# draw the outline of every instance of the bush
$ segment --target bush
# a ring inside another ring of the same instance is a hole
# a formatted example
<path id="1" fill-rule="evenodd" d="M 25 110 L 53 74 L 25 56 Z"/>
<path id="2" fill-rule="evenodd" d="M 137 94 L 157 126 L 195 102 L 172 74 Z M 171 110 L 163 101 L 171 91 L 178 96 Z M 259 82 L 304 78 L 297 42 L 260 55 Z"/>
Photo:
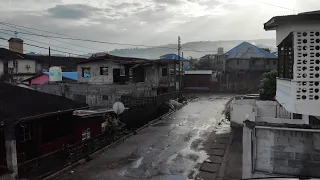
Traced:
<path id="1" fill-rule="evenodd" d="M 276 94 L 276 82 L 277 72 L 276 70 L 272 70 L 272 71 L 265 73 L 262 75 L 260 83 L 260 90 L 259 88 L 260 98 L 262 100 L 273 100 Z"/>

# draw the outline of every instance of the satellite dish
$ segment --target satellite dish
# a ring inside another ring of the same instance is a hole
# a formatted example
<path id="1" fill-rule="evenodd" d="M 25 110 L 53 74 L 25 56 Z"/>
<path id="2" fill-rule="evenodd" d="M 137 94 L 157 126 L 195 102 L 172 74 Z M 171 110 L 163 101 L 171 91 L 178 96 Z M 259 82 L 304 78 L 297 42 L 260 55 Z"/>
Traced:
<path id="1" fill-rule="evenodd" d="M 125 110 L 124 104 L 118 101 L 119 102 L 115 102 L 113 106 L 113 111 L 117 114 L 119 115 L 120 114 Z"/>

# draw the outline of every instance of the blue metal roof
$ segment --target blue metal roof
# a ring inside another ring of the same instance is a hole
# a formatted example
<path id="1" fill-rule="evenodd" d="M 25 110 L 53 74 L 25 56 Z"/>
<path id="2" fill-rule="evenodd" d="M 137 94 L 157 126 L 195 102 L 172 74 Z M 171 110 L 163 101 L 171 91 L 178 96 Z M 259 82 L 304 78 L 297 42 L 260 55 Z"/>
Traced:
<path id="1" fill-rule="evenodd" d="M 262 49 L 247 42 L 242 42 L 242 43 L 238 45 L 232 49 L 225 53 L 227 55 L 228 59 L 237 58 L 245 59 L 256 58 L 269 58 L 273 59 L 277 58 L 277 56 Z"/>
<path id="2" fill-rule="evenodd" d="M 62 72 L 62 77 L 74 80 L 76 80 L 77 82 L 78 78 L 78 73 L 76 72 Z M 85 77 L 90 77 L 90 75 L 86 73 L 85 72 Z M 49 75 L 49 72 L 43 72 L 44 74 Z"/>
<path id="3" fill-rule="evenodd" d="M 161 58 L 160 59 L 166 60 L 170 60 L 174 59 L 175 60 L 179 60 L 179 56 L 175 54 L 167 54 L 159 57 Z M 190 59 L 184 58 L 183 59 L 184 60 L 188 60 Z M 180 56 L 180 60 L 182 60 L 182 56 L 181 58 Z"/>

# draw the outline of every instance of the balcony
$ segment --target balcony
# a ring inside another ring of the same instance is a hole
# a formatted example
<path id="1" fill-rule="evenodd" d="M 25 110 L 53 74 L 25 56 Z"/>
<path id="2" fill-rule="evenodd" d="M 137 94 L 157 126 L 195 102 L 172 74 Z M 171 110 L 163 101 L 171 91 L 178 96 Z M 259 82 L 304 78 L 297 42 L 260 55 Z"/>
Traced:
<path id="1" fill-rule="evenodd" d="M 320 101 L 319 99 L 320 95 L 319 88 L 320 90 L 319 82 L 313 81 L 296 81 L 289 79 L 284 79 L 278 78 L 277 80 L 277 84 L 276 99 L 286 110 L 292 113 L 301 114 L 305 114 L 309 115 L 320 116 L 320 111 L 319 109 L 320 105 Z"/>

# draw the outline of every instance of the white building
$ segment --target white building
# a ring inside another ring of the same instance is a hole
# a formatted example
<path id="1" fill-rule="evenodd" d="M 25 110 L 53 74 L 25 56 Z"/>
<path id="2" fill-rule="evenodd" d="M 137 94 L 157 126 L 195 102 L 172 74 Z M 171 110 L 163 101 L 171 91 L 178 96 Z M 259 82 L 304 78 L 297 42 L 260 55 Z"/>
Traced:
<path id="1" fill-rule="evenodd" d="M 288 176 L 320 178 L 320 165 L 320 128 L 311 124 L 320 122 L 316 118 L 320 116 L 320 26 L 320 15 L 317 11 L 295 15 L 281 16 L 274 17 L 264 24 L 265 30 L 276 30 L 277 43 L 279 59 L 276 98 L 275 96 L 276 101 L 265 102 L 252 99 L 235 99 L 231 107 L 231 121 L 238 121 L 239 124 L 243 124 L 243 147 L 242 170 L 242 178 L 255 178 Z M 311 119 L 316 120 L 311 123 Z"/>
<path id="2" fill-rule="evenodd" d="M 264 26 L 265 30 L 276 30 L 277 43 L 279 58 L 278 73 L 277 86 L 276 99 L 284 108 L 290 112 L 300 114 L 304 116 L 320 116 L 320 46 L 320 14 L 316 13 L 303 13 L 303 14 L 284 16 L 274 17 L 267 22 Z"/>
<path id="3" fill-rule="evenodd" d="M 0 74 L 3 75 L 7 70 L 7 73 L 11 76 L 10 80 L 15 82 L 19 82 L 35 75 L 39 70 L 39 66 L 40 64 L 35 60 L 30 59 L 26 58 L 23 53 L 23 42 L 21 39 L 17 38 L 11 38 L 8 40 L 9 44 L 9 50 L 4 48 L 0 48 Z"/>

